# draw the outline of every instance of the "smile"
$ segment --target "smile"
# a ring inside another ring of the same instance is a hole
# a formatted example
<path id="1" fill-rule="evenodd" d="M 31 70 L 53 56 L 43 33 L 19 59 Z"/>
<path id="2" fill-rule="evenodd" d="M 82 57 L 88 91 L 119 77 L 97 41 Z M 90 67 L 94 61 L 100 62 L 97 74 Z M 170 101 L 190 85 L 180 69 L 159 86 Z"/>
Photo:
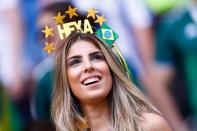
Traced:
<path id="1" fill-rule="evenodd" d="M 89 85 L 94 84 L 100 81 L 102 79 L 98 76 L 96 76 L 89 78 L 85 79 L 82 83 L 84 85 Z"/>

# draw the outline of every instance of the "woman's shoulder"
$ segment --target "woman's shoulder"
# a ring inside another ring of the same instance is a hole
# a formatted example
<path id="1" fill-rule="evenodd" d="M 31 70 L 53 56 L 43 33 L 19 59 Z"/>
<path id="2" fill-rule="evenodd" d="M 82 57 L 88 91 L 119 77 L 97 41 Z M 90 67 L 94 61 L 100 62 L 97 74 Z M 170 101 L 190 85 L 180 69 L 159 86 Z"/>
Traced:
<path id="1" fill-rule="evenodd" d="M 142 125 L 144 127 L 145 131 L 172 131 L 172 130 L 167 121 L 160 115 L 153 113 L 143 113 L 142 116 L 143 120 Z"/>

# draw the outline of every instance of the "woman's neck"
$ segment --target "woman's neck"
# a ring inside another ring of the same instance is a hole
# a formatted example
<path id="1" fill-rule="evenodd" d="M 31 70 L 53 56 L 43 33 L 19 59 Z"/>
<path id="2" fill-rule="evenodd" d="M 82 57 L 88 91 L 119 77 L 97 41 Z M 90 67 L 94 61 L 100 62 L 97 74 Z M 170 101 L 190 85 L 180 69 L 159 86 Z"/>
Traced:
<path id="1" fill-rule="evenodd" d="M 91 131 L 95 131 L 99 130 L 100 131 L 100 130 L 105 131 L 109 131 L 108 114 L 108 103 L 106 102 L 101 102 L 103 103 L 99 103 L 92 105 L 87 105 L 83 104 L 82 107 L 87 119 L 88 119 L 89 123 L 91 127 Z"/>

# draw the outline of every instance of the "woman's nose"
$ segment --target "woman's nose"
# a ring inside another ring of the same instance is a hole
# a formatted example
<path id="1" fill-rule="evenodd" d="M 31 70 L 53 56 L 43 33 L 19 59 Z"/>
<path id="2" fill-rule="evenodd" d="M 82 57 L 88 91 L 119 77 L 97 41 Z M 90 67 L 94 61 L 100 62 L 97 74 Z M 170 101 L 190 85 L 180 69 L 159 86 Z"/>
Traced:
<path id="1" fill-rule="evenodd" d="M 93 63 L 90 61 L 88 60 L 84 62 L 85 72 L 88 72 L 93 70 Z"/>

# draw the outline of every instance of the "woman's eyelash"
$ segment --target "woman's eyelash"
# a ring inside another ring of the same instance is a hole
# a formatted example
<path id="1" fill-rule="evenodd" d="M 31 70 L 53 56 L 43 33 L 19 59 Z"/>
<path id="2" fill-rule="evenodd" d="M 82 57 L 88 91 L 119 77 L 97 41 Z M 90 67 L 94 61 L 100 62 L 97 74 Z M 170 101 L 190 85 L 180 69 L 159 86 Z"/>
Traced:
<path id="1" fill-rule="evenodd" d="M 101 54 L 96 54 L 92 56 L 91 59 L 96 60 L 104 60 L 104 56 Z"/>
<path id="2" fill-rule="evenodd" d="M 104 57 L 103 54 L 99 54 L 101 53 L 97 54 L 92 54 L 89 59 L 92 61 L 101 61 L 106 59 Z M 82 59 L 74 58 L 73 58 L 68 62 L 68 66 L 72 66 L 70 67 L 75 66 L 81 63 L 82 61 Z"/>
<path id="3" fill-rule="evenodd" d="M 76 59 L 72 60 L 69 62 L 69 66 L 73 66 L 80 63 L 81 61 L 79 59 Z"/>

